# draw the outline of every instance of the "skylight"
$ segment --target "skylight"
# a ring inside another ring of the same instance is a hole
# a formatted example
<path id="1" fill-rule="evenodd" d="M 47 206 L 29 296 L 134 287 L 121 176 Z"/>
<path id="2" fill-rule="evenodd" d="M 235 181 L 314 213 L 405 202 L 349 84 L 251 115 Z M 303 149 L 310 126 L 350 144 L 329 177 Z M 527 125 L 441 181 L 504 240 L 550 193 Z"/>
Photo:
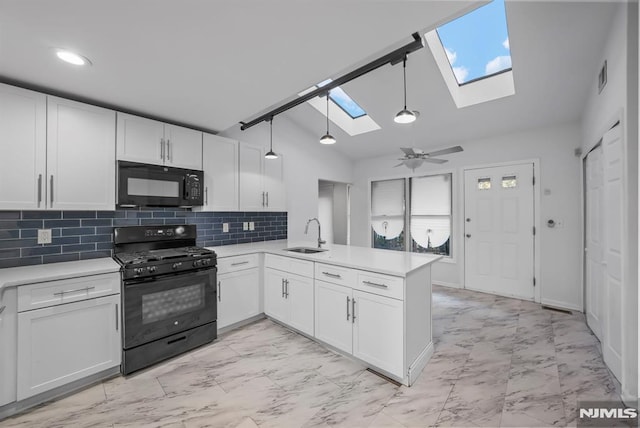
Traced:
<path id="1" fill-rule="evenodd" d="M 339 87 L 330 90 L 329 94 L 329 98 L 353 119 L 357 119 L 358 118 L 366 115 L 366 113 L 356 102 Z M 326 85 L 332 81 L 331 78 L 317 84 L 319 88 Z"/>
<path id="2" fill-rule="evenodd" d="M 455 76 L 458 86 L 500 73 L 512 68 L 504 0 L 493 0 L 493 1 L 465 15 L 437 28 L 437 33 L 445 50 L 447 58 Z"/>

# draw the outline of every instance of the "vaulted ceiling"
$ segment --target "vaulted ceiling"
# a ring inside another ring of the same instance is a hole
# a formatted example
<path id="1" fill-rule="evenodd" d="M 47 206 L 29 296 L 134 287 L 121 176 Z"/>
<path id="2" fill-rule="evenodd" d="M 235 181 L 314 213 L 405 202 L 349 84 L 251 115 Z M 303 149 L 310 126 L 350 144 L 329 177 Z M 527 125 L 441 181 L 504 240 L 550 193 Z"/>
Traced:
<path id="1" fill-rule="evenodd" d="M 250 119 L 316 83 L 341 74 L 411 40 L 410 33 L 426 31 L 486 2 L 480 1 L 350 0 L 224 0 L 216 1 L 182 0 L 93 1 L 79 0 L 0 0 L 0 80 L 19 83 L 217 132 L 237 126 L 238 122 Z M 410 55 L 407 67 L 408 105 L 422 114 L 415 124 L 402 127 L 391 120 L 402 105 L 402 72 L 399 66 L 387 66 L 342 86 L 383 129 L 354 137 L 332 128 L 339 142 L 332 148 L 353 159 L 396 153 L 398 146 L 441 147 L 471 138 L 578 120 L 590 87 L 596 84 L 599 59 L 617 4 L 609 2 L 578 2 L 506 1 L 516 95 L 464 109 L 456 109 L 428 47 Z M 324 132 L 324 116 L 305 103 L 285 113 L 313 138 L 319 138 Z M 94 65 L 80 70 L 55 59 L 54 48 L 67 48 L 87 56 Z"/>

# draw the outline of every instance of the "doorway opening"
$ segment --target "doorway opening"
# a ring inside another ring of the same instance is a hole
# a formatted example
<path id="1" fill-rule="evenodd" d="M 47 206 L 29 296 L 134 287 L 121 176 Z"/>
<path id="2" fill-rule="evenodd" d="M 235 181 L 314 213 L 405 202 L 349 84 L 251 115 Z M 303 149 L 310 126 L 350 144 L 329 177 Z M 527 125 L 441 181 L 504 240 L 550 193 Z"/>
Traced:
<path id="1" fill-rule="evenodd" d="M 333 244 L 350 245 L 350 184 L 325 180 L 319 180 L 318 185 L 318 219 L 322 225 L 323 237 L 329 244 Z"/>

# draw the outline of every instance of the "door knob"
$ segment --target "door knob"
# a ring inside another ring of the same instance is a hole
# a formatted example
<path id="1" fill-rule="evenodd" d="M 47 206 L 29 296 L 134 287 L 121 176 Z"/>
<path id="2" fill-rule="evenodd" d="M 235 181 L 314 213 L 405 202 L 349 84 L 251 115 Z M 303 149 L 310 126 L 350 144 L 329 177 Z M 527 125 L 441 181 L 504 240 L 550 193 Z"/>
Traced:
<path id="1" fill-rule="evenodd" d="M 466 218 L 466 222 L 470 222 L 472 220 L 470 218 Z"/>
<path id="2" fill-rule="evenodd" d="M 471 234 L 466 234 L 466 237 L 469 238 L 471 237 Z"/>

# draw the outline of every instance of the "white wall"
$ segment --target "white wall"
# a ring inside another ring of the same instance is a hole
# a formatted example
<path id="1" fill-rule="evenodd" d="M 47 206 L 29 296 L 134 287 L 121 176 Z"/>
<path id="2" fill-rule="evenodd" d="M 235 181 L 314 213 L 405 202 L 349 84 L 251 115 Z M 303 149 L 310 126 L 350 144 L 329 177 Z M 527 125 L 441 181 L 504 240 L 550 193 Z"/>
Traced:
<path id="1" fill-rule="evenodd" d="M 334 244 L 334 205 L 333 198 L 334 186 L 330 183 L 322 182 L 319 184 L 318 209 L 318 218 L 323 228 L 322 239 L 330 244 Z"/>
<path id="2" fill-rule="evenodd" d="M 623 126 L 626 161 L 624 165 L 625 173 L 625 189 L 624 201 L 626 241 L 623 245 L 624 256 L 623 313 L 622 397 L 627 403 L 638 399 L 638 273 L 637 269 L 638 251 L 638 76 L 638 3 L 631 2 L 619 5 L 604 51 L 600 53 L 600 64 L 607 60 L 608 75 L 607 84 L 602 92 L 598 94 L 596 82 L 597 70 L 591 71 L 594 76 L 594 83 L 584 110 L 581 130 L 582 138 L 583 156 L 596 145 L 602 136 L 619 119 Z"/>
<path id="3" fill-rule="evenodd" d="M 288 232 L 289 239 L 298 240 L 317 239 L 313 237 L 304 235 L 304 230 L 307 220 L 318 216 L 318 180 L 326 180 L 344 182 L 352 182 L 352 164 L 350 160 L 339 154 L 330 147 L 324 146 L 318 143 L 317 136 L 311 136 L 302 130 L 284 115 L 274 117 L 273 126 L 273 150 L 283 156 L 284 176 L 287 194 Z M 266 147 L 269 145 L 269 125 L 267 121 L 241 132 L 238 126 L 220 135 L 227 137 Z"/>
<path id="4" fill-rule="evenodd" d="M 574 149 L 580 146 L 580 126 L 576 123 L 556 127 L 529 131 L 460 143 L 465 152 L 448 155 L 449 163 L 442 165 L 425 164 L 413 173 L 404 167 L 394 168 L 395 156 L 389 156 L 356 162 L 352 195 L 352 245 L 370 246 L 369 213 L 369 180 L 445 172 L 454 172 L 454 185 L 453 205 L 454 219 L 453 262 L 443 261 L 434 265 L 432 272 L 433 283 L 462 287 L 464 283 L 463 224 L 463 168 L 471 166 L 480 166 L 503 162 L 539 159 L 540 176 L 537 183 L 543 191 L 539 208 L 541 224 L 545 224 L 547 219 L 564 222 L 564 227 L 551 229 L 544 226 L 538 227 L 541 257 L 538 284 L 541 289 L 543 303 L 582 311 L 582 289 L 580 279 L 582 238 L 580 184 L 580 159 L 574 155 Z"/>
<path id="5" fill-rule="evenodd" d="M 333 187 L 333 229 L 334 243 L 346 245 L 348 240 L 349 226 L 348 209 L 349 211 L 348 202 L 348 185 L 343 183 L 335 183 Z"/>

